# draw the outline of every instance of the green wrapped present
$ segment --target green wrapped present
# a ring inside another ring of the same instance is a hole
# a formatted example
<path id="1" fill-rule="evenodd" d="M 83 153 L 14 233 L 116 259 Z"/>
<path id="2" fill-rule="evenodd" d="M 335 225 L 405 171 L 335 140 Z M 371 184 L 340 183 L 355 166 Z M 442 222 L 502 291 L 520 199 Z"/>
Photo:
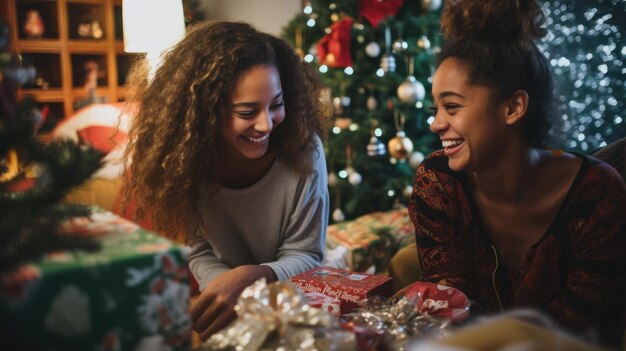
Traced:
<path id="1" fill-rule="evenodd" d="M 94 212 L 90 219 L 75 220 L 69 223 L 71 231 L 81 230 L 97 237 L 103 249 L 96 252 L 73 251 L 56 253 L 21 267 L 0 277 L 0 349 L 17 350 L 92 350 L 96 351 L 121 350 L 191 350 L 191 323 L 189 315 L 189 277 L 185 255 L 181 247 L 109 212 Z"/>

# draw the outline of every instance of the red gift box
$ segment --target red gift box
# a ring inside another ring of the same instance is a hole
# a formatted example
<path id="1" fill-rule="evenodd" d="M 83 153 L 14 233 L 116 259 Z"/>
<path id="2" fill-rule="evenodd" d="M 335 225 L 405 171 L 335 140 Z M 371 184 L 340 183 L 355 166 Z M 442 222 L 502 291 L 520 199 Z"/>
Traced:
<path id="1" fill-rule="evenodd" d="M 317 292 L 336 299 L 340 301 L 341 314 L 350 313 L 355 307 L 360 307 L 366 298 L 375 296 L 390 297 L 392 294 L 392 280 L 389 276 L 366 274 L 368 273 L 357 273 L 329 267 L 318 267 L 292 277 L 290 280 L 295 286 L 305 292 Z"/>

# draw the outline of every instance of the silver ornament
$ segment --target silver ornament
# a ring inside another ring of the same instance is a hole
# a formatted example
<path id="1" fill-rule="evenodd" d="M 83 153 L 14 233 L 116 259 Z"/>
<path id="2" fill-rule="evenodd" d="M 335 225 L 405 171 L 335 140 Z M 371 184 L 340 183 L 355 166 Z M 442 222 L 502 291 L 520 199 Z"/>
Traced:
<path id="1" fill-rule="evenodd" d="M 366 45 L 365 50 L 366 54 L 371 57 L 377 57 L 380 55 L 381 49 L 380 45 L 376 42 L 370 42 L 370 43 Z"/>
<path id="2" fill-rule="evenodd" d="M 340 208 L 337 208 L 333 211 L 332 216 L 333 220 L 336 222 L 340 222 L 345 220 L 345 216 Z"/>
<path id="3" fill-rule="evenodd" d="M 341 104 L 343 107 L 347 107 L 349 106 L 351 102 L 351 98 L 348 96 L 342 96 L 341 99 Z"/>
<path id="4" fill-rule="evenodd" d="M 413 168 L 417 168 L 423 161 L 425 157 L 421 152 L 417 151 L 416 151 L 412 153 L 409 159 L 409 165 Z"/>
<path id="5" fill-rule="evenodd" d="M 354 172 L 350 174 L 349 179 L 350 184 L 354 185 L 355 186 L 359 185 L 362 181 L 362 176 L 358 172 Z"/>
<path id="6" fill-rule="evenodd" d="M 394 56 L 385 54 L 381 59 L 381 63 L 380 66 L 383 70 L 386 73 L 395 72 L 396 68 L 396 61 Z"/>
<path id="7" fill-rule="evenodd" d="M 407 185 L 403 190 L 403 194 L 406 198 L 410 198 L 412 194 L 413 188 L 411 185 Z"/>
<path id="8" fill-rule="evenodd" d="M 429 11 L 433 11 L 437 10 L 441 7 L 442 1 L 443 0 L 420 0 L 420 3 L 423 9 Z"/>
<path id="9" fill-rule="evenodd" d="M 386 148 L 383 142 L 380 141 L 376 136 L 372 135 L 369 142 L 367 146 L 367 152 L 368 156 L 372 157 L 381 156 L 385 154 L 386 152 Z"/>
<path id="10" fill-rule="evenodd" d="M 409 76 L 405 81 L 398 86 L 397 91 L 398 98 L 405 103 L 414 103 L 419 100 L 423 100 L 426 93 L 425 88 L 422 83 L 417 80 L 412 76 Z"/>

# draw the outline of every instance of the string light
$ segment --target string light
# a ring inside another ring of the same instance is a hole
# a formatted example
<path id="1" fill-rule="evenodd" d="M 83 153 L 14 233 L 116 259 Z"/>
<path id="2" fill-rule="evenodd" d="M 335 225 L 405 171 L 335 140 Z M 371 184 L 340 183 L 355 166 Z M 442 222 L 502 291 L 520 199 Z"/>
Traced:
<path id="1" fill-rule="evenodd" d="M 626 3 L 622 0 L 599 0 L 592 5 L 574 3 L 570 4 L 559 0 L 551 2 L 545 1 L 543 8 L 547 16 L 546 23 L 547 34 L 538 45 L 540 49 L 548 59 L 554 71 L 559 103 L 564 109 L 550 132 L 561 141 L 560 147 L 586 152 L 590 152 L 626 135 L 626 127 L 623 123 L 624 104 L 623 99 L 626 82 L 626 48 L 624 24 L 619 19 L 626 11 Z"/>

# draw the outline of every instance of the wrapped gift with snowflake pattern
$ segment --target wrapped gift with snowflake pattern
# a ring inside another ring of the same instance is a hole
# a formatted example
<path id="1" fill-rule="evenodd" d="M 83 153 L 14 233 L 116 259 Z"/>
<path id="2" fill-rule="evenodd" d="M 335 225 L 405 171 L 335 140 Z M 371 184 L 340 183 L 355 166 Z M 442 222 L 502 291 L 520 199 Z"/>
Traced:
<path id="1" fill-rule="evenodd" d="M 386 271 L 393 255 L 401 248 L 415 241 L 414 228 L 408 214 L 408 209 L 402 207 L 392 210 L 367 214 L 352 220 L 330 225 L 327 230 L 327 236 L 326 247 L 328 255 L 324 265 L 357 272 L 381 273 Z M 340 252 L 340 257 L 334 257 L 335 252 Z M 333 256 L 335 261 L 329 261 Z"/>
<path id="2" fill-rule="evenodd" d="M 96 211 L 90 219 L 73 220 L 67 224 L 97 237 L 101 244 L 101 250 L 96 252 L 73 251 L 59 252 L 21 267 L 0 277 L 0 339 L 4 340 L 0 346 L 24 350 L 189 350 L 191 346 L 191 324 L 188 312 L 189 304 L 189 278 L 185 255 L 181 247 L 164 238 L 146 231 L 136 225 L 109 212 Z"/>

